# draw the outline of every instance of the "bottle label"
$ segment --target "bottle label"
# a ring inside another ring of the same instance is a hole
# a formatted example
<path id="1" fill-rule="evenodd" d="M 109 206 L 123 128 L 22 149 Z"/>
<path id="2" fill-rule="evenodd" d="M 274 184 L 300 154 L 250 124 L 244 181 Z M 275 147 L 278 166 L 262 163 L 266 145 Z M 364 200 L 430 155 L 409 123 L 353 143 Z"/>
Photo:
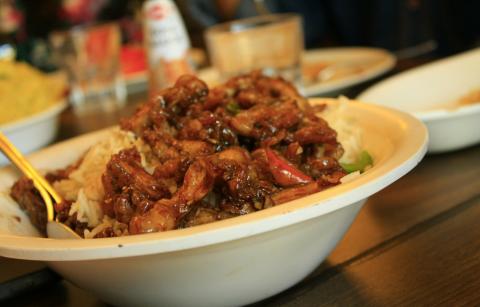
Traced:
<path id="1" fill-rule="evenodd" d="M 171 1 L 165 0 L 158 0 L 156 1 L 148 1 L 145 5 L 145 12 L 146 41 L 149 52 L 149 60 L 156 62 L 160 57 L 167 61 L 180 59 L 184 57 L 190 46 L 188 35 L 179 13 L 176 7 Z"/>
<path id="2" fill-rule="evenodd" d="M 149 61 L 150 91 L 155 92 L 164 87 L 172 85 L 180 75 L 193 72 L 188 59 L 188 51 L 190 47 L 190 41 L 182 19 L 175 4 L 169 0 L 155 0 L 153 1 L 147 1 L 144 6 L 145 34 L 145 44 Z"/>

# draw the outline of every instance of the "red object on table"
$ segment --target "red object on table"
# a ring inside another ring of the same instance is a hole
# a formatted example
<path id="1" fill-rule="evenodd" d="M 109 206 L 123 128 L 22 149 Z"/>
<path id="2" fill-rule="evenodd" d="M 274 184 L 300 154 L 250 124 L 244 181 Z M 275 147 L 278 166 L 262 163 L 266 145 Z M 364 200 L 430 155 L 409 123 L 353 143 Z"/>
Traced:
<path id="1" fill-rule="evenodd" d="M 121 63 L 122 68 L 121 69 L 124 76 L 128 79 L 129 77 L 136 76 L 140 74 L 145 74 L 147 69 L 146 57 L 143 46 L 139 45 L 124 45 L 121 49 L 120 57 Z"/>

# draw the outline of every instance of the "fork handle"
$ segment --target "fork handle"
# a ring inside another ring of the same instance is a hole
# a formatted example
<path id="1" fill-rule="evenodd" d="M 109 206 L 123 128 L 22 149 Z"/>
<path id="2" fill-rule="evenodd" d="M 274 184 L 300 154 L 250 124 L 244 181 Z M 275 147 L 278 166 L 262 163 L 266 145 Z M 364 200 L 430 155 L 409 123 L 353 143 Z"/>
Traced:
<path id="1" fill-rule="evenodd" d="M 54 219 L 54 214 L 53 205 L 51 199 L 52 197 L 57 203 L 61 203 L 61 198 L 56 192 L 47 180 L 37 172 L 35 168 L 27 161 L 19 151 L 8 139 L 1 131 L 0 134 L 0 149 L 14 165 L 18 167 L 23 174 L 33 181 L 35 187 L 39 192 L 45 202 L 47 211 L 47 217 L 50 222 Z"/>

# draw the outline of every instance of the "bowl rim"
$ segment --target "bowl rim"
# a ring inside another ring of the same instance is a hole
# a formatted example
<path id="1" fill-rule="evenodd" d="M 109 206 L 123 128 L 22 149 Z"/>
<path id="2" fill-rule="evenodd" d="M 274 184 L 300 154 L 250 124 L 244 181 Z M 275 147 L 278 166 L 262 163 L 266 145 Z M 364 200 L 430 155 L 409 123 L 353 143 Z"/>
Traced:
<path id="1" fill-rule="evenodd" d="M 473 49 L 429 62 L 419 66 L 404 71 L 392 76 L 369 87 L 357 95 L 356 99 L 378 105 L 385 105 L 382 103 L 377 103 L 371 97 L 372 95 L 376 95 L 380 88 L 384 88 L 408 78 L 412 75 L 420 74 L 426 71 L 429 71 L 438 67 L 443 67 L 452 63 L 457 63 L 469 60 L 480 56 L 480 47 Z M 438 121 L 446 119 L 462 117 L 480 113 L 480 101 L 460 106 L 442 107 L 433 108 L 425 110 L 408 110 L 395 107 L 395 108 L 413 115 L 425 122 Z"/>
<path id="2" fill-rule="evenodd" d="M 205 36 L 207 39 L 209 35 L 224 35 L 247 32 L 255 31 L 259 29 L 263 29 L 275 27 L 282 25 L 286 23 L 295 21 L 299 24 L 301 24 L 301 15 L 294 13 L 275 13 L 273 14 L 261 15 L 234 20 L 225 22 L 218 24 L 213 25 L 207 28 L 205 32 Z"/>
<path id="3" fill-rule="evenodd" d="M 20 128 L 24 128 L 33 125 L 46 119 L 54 116 L 60 114 L 63 110 L 67 108 L 68 104 L 67 99 L 61 99 L 54 104 L 42 111 L 20 119 L 0 125 L 0 130 L 6 133 L 11 132 Z"/>
<path id="4" fill-rule="evenodd" d="M 480 102 L 476 102 L 474 103 L 462 106 L 449 108 L 441 108 L 423 111 L 410 112 L 417 117 L 421 120 L 427 122 L 440 121 L 445 119 L 449 119 L 458 118 L 480 114 Z"/>
<path id="5" fill-rule="evenodd" d="M 428 141 L 427 127 L 419 120 L 410 114 L 390 108 L 353 101 L 348 107 L 363 109 L 384 117 L 395 123 L 405 136 L 402 140 L 402 147 L 396 149 L 389 158 L 370 169 L 356 179 L 308 196 L 274 207 L 242 216 L 188 228 L 156 233 L 131 236 L 85 240 L 66 240 L 0 235 L 0 255 L 7 257 L 34 260 L 59 261 L 86 260 L 127 257 L 172 252 L 202 247 L 245 238 L 292 225 L 330 213 L 363 200 L 387 186 L 414 168 L 426 154 Z M 337 99 L 322 98 L 310 100 L 331 103 Z M 88 135 L 70 140 L 70 142 L 83 142 Z M 53 151 L 56 146 L 63 146 L 62 143 L 50 147 Z"/>

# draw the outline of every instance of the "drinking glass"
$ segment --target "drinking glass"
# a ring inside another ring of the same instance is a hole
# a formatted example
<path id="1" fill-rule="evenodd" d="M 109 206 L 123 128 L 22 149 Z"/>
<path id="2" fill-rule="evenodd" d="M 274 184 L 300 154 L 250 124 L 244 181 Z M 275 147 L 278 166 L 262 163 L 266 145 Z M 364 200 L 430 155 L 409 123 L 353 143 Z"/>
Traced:
<path id="1" fill-rule="evenodd" d="M 301 57 L 304 47 L 301 16 L 294 14 L 271 14 L 238 20 L 213 26 L 207 29 L 205 34 L 210 61 L 219 74 L 222 81 L 236 75 L 259 69 L 268 75 L 279 75 L 297 85 L 301 85 Z"/>
<path id="2" fill-rule="evenodd" d="M 70 99 L 72 104 L 77 107 L 84 107 L 95 104 L 96 105 L 109 106 L 123 104 L 126 99 L 126 90 L 120 67 L 120 59 L 121 37 L 119 28 L 116 23 L 101 24 L 75 27 L 67 31 L 59 32 L 54 32 L 50 37 L 50 41 L 52 46 L 54 57 L 59 66 L 64 69 L 68 76 L 70 84 Z"/>

